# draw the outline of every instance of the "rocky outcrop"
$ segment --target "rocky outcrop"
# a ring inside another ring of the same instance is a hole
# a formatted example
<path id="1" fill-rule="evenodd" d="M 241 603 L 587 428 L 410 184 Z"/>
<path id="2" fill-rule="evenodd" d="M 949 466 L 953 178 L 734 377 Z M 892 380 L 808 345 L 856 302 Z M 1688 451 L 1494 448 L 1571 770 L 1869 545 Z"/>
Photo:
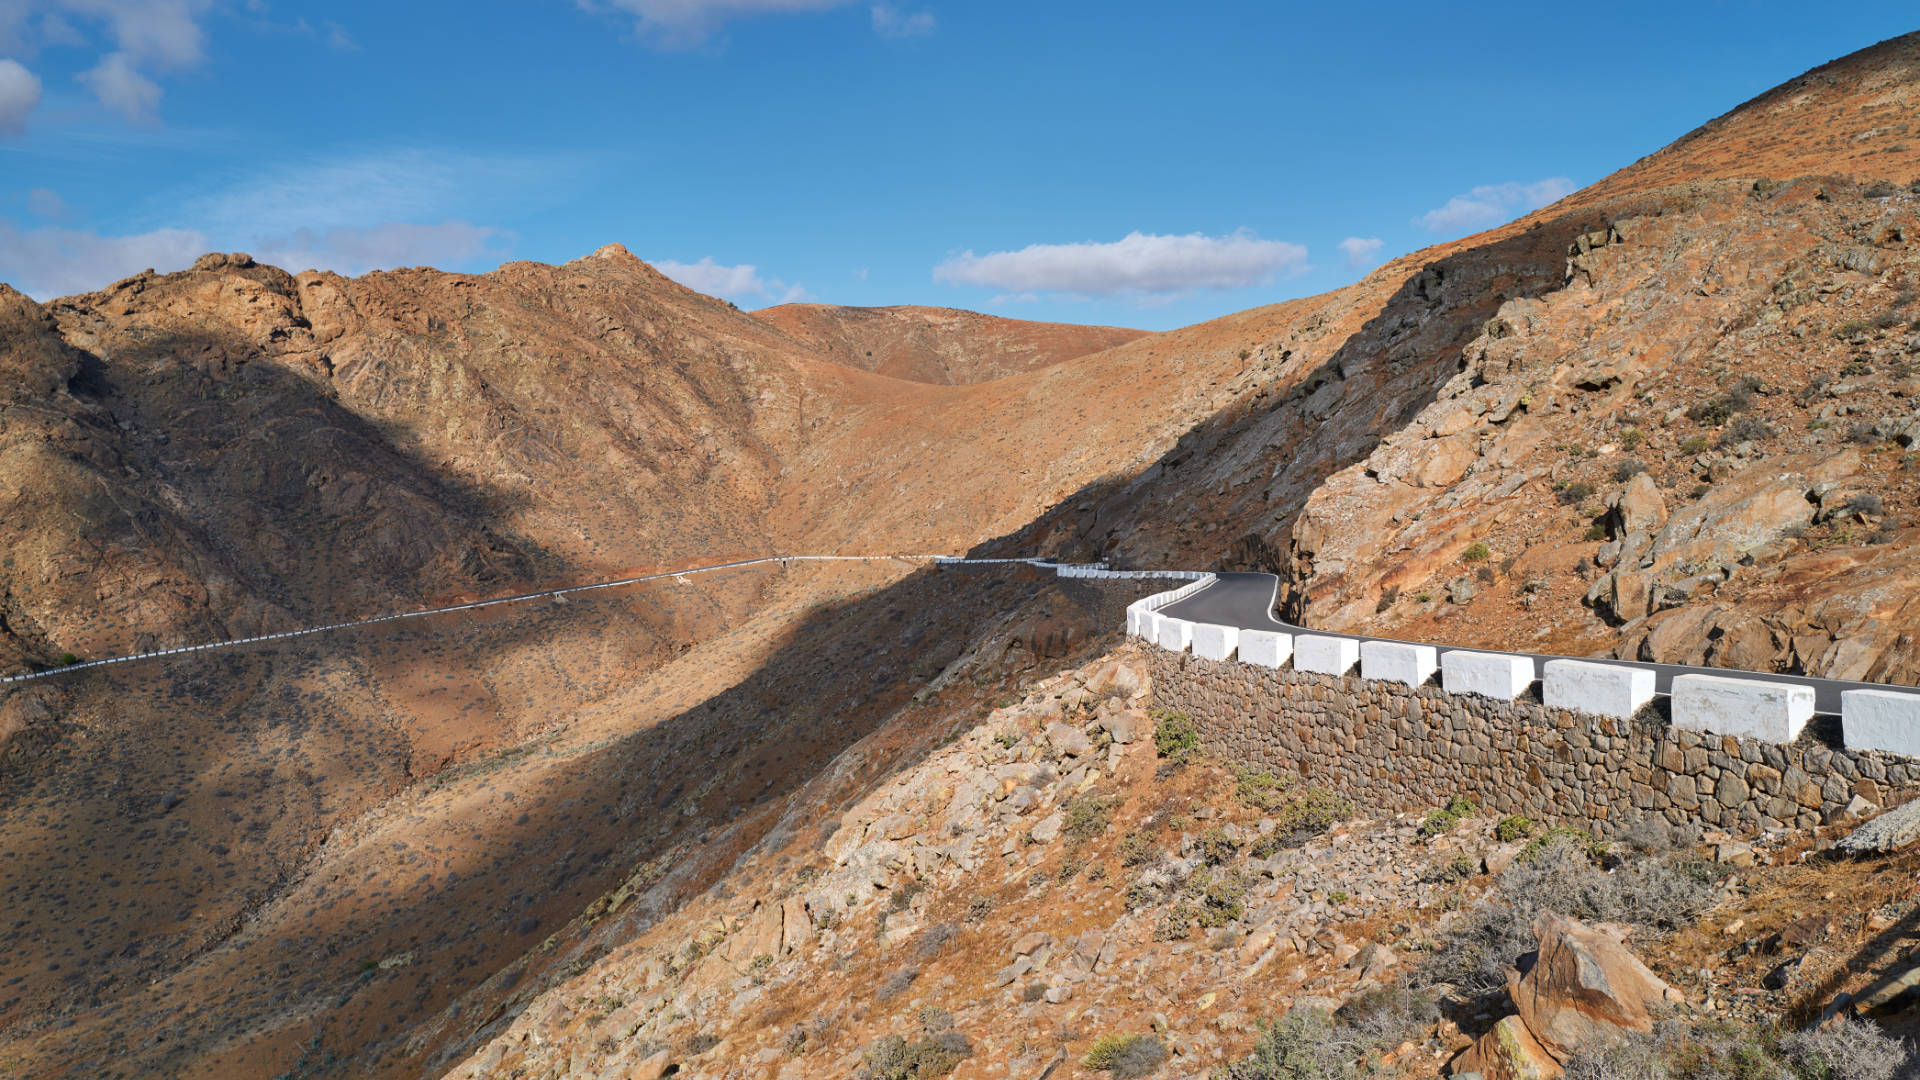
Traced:
<path id="1" fill-rule="evenodd" d="M 1521 1020 L 1543 1048 L 1564 1065 L 1575 1051 L 1621 1039 L 1628 1032 L 1651 1032 L 1654 1008 L 1685 1000 L 1616 940 L 1563 915 L 1544 911 L 1532 926 L 1539 945 L 1537 959 L 1524 975 L 1509 978 L 1509 992 Z"/>
<path id="2" fill-rule="evenodd" d="M 1601 1049 L 1632 1034 L 1652 1032 L 1654 1010 L 1683 1003 L 1684 998 L 1653 973 L 1615 938 L 1559 914 L 1543 911 L 1532 927 L 1540 946 L 1526 972 L 1509 971 L 1508 993 L 1518 1013 L 1504 1018 L 1448 1066 L 1453 1076 L 1476 1072 L 1490 1080 L 1554 1080 L 1578 1051 Z"/>

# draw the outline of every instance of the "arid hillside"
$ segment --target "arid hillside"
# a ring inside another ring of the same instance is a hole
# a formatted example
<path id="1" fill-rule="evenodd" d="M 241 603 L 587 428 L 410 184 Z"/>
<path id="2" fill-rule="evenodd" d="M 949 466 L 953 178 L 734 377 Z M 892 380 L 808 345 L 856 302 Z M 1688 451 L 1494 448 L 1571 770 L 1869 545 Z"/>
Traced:
<path id="1" fill-rule="evenodd" d="M 1395 261 L 1352 288 L 1304 303 L 1267 336 L 1240 339 L 1249 363 L 1276 368 L 1144 472 L 1071 501 L 1007 543 L 1132 563 L 1264 569 L 1284 575 L 1283 603 L 1296 622 L 1498 647 L 1514 646 L 1909 682 L 1920 681 L 1910 642 L 1920 626 L 1912 574 L 1916 496 L 1909 453 L 1920 345 L 1919 152 L 1898 141 L 1818 170 L 1787 136 L 1805 127 L 1823 145 L 1842 131 L 1881 131 L 1882 106 L 1920 86 L 1914 36 L 1864 51 L 1796 82 L 1790 121 L 1772 93 L 1590 189 L 1502 229 Z M 1703 146 L 1747 148 L 1723 168 Z"/>
<path id="2" fill-rule="evenodd" d="M 853 367 L 909 381 L 943 384 L 980 382 L 1045 367 L 1145 336 L 1146 332 L 1119 328 L 1021 321 L 956 309 L 913 306 L 865 308 L 810 304 L 787 304 L 754 312 L 754 317 L 777 328 L 816 351 Z"/>
<path id="3" fill-rule="evenodd" d="M 1278 572 L 1292 620 L 1460 642 L 1920 682 L 1920 471 L 1920 155 L 1900 132 L 1920 83 L 1918 34 L 1835 61 L 1527 219 L 1393 261 L 1350 287 L 1160 334 L 1048 326 L 932 309 L 779 308 L 751 315 L 678 286 L 615 245 L 561 266 L 511 262 L 492 273 L 288 274 L 234 254 L 42 305 L 0 288 L 0 670 L 755 555 L 985 551 Z M 632 1075 L 659 1055 L 714 1076 L 852 1075 L 888 1034 L 932 1054 L 1006 1015 L 1045 1034 L 1002 1033 L 957 1076 L 1080 1061 L 1103 1029 L 1147 1025 L 1199 1071 L 1247 1052 L 1256 1016 L 1388 977 L 1395 951 L 1432 945 L 1434 877 L 1484 890 L 1489 821 L 1436 848 L 1409 843 L 1410 822 L 1316 811 L 1338 883 L 1301 855 L 1247 861 L 1268 830 L 1225 772 L 1160 772 L 1113 638 L 1121 595 L 1017 570 L 943 573 L 897 564 L 770 571 L 366 631 L 201 660 L 93 669 L 0 692 L 0 890 L 11 914 L 0 960 L 0 1072 L 23 1076 L 340 1077 Z M 1160 936 L 1161 910 L 1231 876 L 1246 906 L 1292 921 L 1291 954 L 1277 942 Z M 1799 837 L 1764 851 L 1796 904 L 1842 889 L 1861 910 L 1891 904 L 1906 863 L 1840 883 L 1794 878 Z M 1185 876 L 1127 914 L 1119 870 L 1199 859 L 1218 841 L 1217 875 Z M 1460 1046 L 1461 1029 L 1423 1021 L 1389 1050 L 1418 1077 Z M 932 824 L 961 785 L 992 787 L 989 814 Z M 848 871 L 837 847 L 871 825 L 891 847 Z M 829 873 L 834 924 L 791 906 Z M 1063 807 L 1084 797 L 1101 827 L 1076 840 Z M 1024 979 L 1049 961 L 1086 979 Z"/>

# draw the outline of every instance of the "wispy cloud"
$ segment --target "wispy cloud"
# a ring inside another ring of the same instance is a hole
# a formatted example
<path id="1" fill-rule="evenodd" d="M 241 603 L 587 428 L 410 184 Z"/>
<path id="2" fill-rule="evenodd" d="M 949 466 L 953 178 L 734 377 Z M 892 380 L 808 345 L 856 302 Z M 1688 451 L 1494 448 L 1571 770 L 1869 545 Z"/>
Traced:
<path id="1" fill-rule="evenodd" d="M 38 77 L 16 60 L 0 58 L 0 135 L 16 135 L 24 133 L 28 117 L 37 109 L 42 97 L 42 85 Z"/>
<path id="2" fill-rule="evenodd" d="M 725 265 L 716 263 L 710 255 L 694 263 L 683 263 L 673 260 L 657 260 L 652 263 L 661 273 L 692 290 L 737 302 L 770 300 L 774 303 L 790 303 L 808 299 L 809 295 L 802 285 L 787 283 L 777 278 L 763 278 L 754 264 Z"/>
<path id="3" fill-rule="evenodd" d="M 1444 205 L 1429 211 L 1415 219 L 1416 223 L 1437 234 L 1458 234 L 1503 223 L 1521 215 L 1557 201 L 1576 190 L 1573 182 L 1565 177 L 1552 177 L 1530 183 L 1514 182 L 1478 186 L 1463 194 L 1454 196 Z"/>
<path id="4" fill-rule="evenodd" d="M 134 123 L 152 123 L 158 121 L 158 108 L 163 92 L 156 82 L 140 73 L 126 53 L 111 53 L 93 68 L 76 77 L 91 89 L 100 102 Z"/>
<path id="5" fill-rule="evenodd" d="M 871 6 L 870 13 L 874 32 L 881 37 L 892 38 L 911 38 L 931 35 L 937 29 L 934 15 L 928 11 L 907 12 L 892 3 L 878 3 Z"/>
<path id="6" fill-rule="evenodd" d="M 1307 248 L 1294 243 L 1261 239 L 1246 229 L 1223 236 L 1132 234 L 1110 243 L 1035 244 L 1019 250 L 978 255 L 969 250 L 934 267 L 934 280 L 951 284 L 998 288 L 1021 300 L 1028 294 L 1046 292 L 1090 296 L 1127 295 L 1140 300 L 1161 299 L 1194 289 L 1231 289 L 1262 283 L 1281 273 L 1305 270 Z"/>
<path id="7" fill-rule="evenodd" d="M 655 47 L 669 50 L 698 48 L 712 41 L 728 23 L 762 16 L 810 14 L 851 6 L 856 0 L 576 0 L 578 7 L 591 12 L 612 12 L 632 17 L 637 38 Z M 874 34 L 891 38 L 921 37 L 935 32 L 936 18 L 930 11 L 909 11 L 891 2 L 870 3 L 869 11 Z"/>
<path id="8" fill-rule="evenodd" d="M 34 188 L 28 192 L 27 203 L 30 213 L 39 218 L 50 220 L 64 220 L 70 216 L 70 210 L 57 192 L 47 188 Z"/>
<path id="9" fill-rule="evenodd" d="M 442 269 L 460 269 L 478 262 L 496 265 L 509 256 L 511 236 L 501 230 L 460 221 L 450 221 L 432 225 L 392 222 L 361 228 L 335 228 L 317 232 L 302 228 L 287 236 L 255 242 L 252 253 L 259 260 L 293 272 L 309 269 L 321 269 L 351 275 L 406 266 L 430 266 Z"/>
<path id="10" fill-rule="evenodd" d="M 366 227 L 383 222 L 436 221 L 452 216 L 481 221 L 553 191 L 587 167 L 581 162 L 563 158 L 474 154 L 435 148 L 410 147 L 372 150 L 327 157 L 289 159 L 271 167 L 237 169 L 225 175 L 196 179 L 193 191 L 155 191 L 151 201 L 156 224 L 193 223 L 244 238 L 286 236 L 301 228 L 316 232 Z"/>
<path id="11" fill-rule="evenodd" d="M 1348 237 L 1338 244 L 1339 249 L 1346 255 L 1348 267 L 1356 269 L 1363 269 L 1374 265 L 1378 260 L 1378 254 L 1383 245 L 1382 239 L 1377 237 Z"/>
<path id="12" fill-rule="evenodd" d="M 590 11 L 616 11 L 634 17 L 636 35 L 656 47 L 667 49 L 688 49 L 703 45 L 728 22 L 739 19 L 774 14 L 797 14 L 823 11 L 846 5 L 850 0 L 576 0 L 581 7 Z"/>
<path id="13" fill-rule="evenodd" d="M 184 269 L 212 246 L 204 235 L 194 230 L 164 229 L 129 236 L 110 236 L 91 231 L 51 226 L 23 229 L 10 220 L 0 218 L 0 278 L 39 300 L 94 290 L 150 267 L 164 272 Z"/>

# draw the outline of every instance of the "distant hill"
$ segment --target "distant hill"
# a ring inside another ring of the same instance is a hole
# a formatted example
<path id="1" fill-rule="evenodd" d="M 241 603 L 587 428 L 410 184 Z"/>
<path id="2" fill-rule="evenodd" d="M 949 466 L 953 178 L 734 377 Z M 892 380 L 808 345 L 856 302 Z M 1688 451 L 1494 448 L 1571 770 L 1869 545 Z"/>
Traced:
<path id="1" fill-rule="evenodd" d="M 1015 320 L 958 309 L 920 306 L 850 307 L 815 304 L 788 304 L 755 311 L 753 316 L 777 328 L 819 352 L 850 366 L 900 379 L 939 384 L 975 383 L 1038 369 L 1147 336 L 1147 332 L 1121 328 Z"/>

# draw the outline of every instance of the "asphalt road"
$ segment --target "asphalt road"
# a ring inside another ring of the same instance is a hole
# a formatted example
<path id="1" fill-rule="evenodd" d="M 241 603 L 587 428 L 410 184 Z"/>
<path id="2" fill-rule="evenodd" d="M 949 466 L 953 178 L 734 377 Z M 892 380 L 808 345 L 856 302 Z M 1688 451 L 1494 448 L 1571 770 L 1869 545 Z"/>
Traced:
<path id="1" fill-rule="evenodd" d="M 1311 634 L 1355 640 L 1399 640 L 1377 636 L 1346 634 L 1300 627 L 1277 620 L 1272 615 L 1279 580 L 1274 575 L 1261 573 L 1219 573 L 1215 582 L 1185 599 L 1160 609 L 1160 614 L 1191 621 L 1261 630 Z M 1685 674 L 1732 676 L 1750 675 L 1772 681 L 1808 686 L 1814 688 L 1816 713 L 1838 716 L 1840 712 L 1842 691 L 1858 689 L 1909 690 L 1914 688 L 1880 683 L 1850 682 L 1772 673 L 1745 672 L 1734 669 L 1602 660 L 1590 657 L 1561 657 L 1553 654 L 1513 653 L 1534 658 L 1537 673 L 1546 660 L 1571 659 L 1653 670 L 1657 694 L 1668 695 L 1674 676 Z M 1444 651 L 1453 651 L 1454 647 L 1427 641 Z M 1468 649 L 1479 653 L 1492 650 Z"/>

